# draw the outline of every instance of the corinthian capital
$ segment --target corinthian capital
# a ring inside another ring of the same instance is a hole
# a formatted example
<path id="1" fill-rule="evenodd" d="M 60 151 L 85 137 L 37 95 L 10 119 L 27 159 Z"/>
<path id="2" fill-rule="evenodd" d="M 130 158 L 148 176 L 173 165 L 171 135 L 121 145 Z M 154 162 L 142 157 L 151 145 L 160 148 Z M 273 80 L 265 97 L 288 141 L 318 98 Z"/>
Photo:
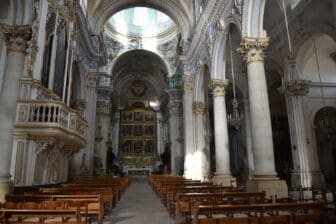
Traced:
<path id="1" fill-rule="evenodd" d="M 25 52 L 25 51 L 27 47 L 27 42 L 31 37 L 31 29 L 30 25 L 15 25 L 1 24 L 2 30 L 3 35 L 6 37 L 6 41 L 9 50 L 14 51 Z"/>
<path id="2" fill-rule="evenodd" d="M 183 90 L 184 92 L 188 92 L 191 93 L 193 89 L 193 77 L 189 75 L 183 75 L 182 78 L 182 84 Z"/>
<path id="3" fill-rule="evenodd" d="M 242 42 L 241 43 L 241 47 L 237 50 L 242 54 L 244 61 L 245 59 L 247 64 L 248 64 L 252 62 L 260 61 L 264 61 L 265 53 L 264 53 L 267 48 L 269 44 L 269 37 L 261 38 L 244 37 Z"/>
<path id="4" fill-rule="evenodd" d="M 225 88 L 228 84 L 229 83 L 228 79 L 212 79 L 209 84 L 209 86 L 213 91 L 214 98 L 215 97 L 224 96 L 225 94 Z"/>
<path id="5" fill-rule="evenodd" d="M 199 115 L 204 115 L 206 111 L 207 107 L 207 104 L 205 102 L 199 101 L 194 101 L 192 105 L 194 114 Z"/>

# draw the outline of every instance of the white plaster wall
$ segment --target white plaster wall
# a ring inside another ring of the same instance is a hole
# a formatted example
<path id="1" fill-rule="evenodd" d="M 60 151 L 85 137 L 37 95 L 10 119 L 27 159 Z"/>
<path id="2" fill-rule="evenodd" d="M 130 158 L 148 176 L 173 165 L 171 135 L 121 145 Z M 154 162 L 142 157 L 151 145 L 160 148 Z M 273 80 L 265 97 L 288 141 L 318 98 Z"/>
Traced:
<path id="1" fill-rule="evenodd" d="M 321 35 L 316 37 L 315 36 L 315 41 L 318 54 L 318 58 L 322 83 L 329 82 L 336 83 L 336 64 L 330 56 L 331 53 L 336 52 L 336 45 L 333 39 L 326 35 Z M 313 39 L 310 39 L 304 44 L 303 49 L 299 51 L 298 58 L 299 58 L 298 63 L 298 69 L 300 77 L 303 79 L 309 80 L 313 82 L 320 82 L 318 72 L 313 41 Z"/>

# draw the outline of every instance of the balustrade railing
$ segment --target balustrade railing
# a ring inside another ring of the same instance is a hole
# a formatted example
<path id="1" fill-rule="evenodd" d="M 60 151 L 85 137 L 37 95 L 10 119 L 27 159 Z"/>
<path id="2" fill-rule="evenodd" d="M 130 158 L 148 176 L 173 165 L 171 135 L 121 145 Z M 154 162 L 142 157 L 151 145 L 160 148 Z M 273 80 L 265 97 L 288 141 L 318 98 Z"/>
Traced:
<path id="1" fill-rule="evenodd" d="M 87 122 L 77 111 L 73 110 L 66 106 L 63 102 L 59 101 L 52 100 L 48 101 L 32 100 L 18 100 L 18 113 L 16 121 L 16 124 L 18 124 L 29 126 L 35 125 L 33 126 L 43 127 L 43 125 L 49 126 L 55 126 L 60 127 L 79 136 L 79 137 L 84 138 L 86 137 Z"/>

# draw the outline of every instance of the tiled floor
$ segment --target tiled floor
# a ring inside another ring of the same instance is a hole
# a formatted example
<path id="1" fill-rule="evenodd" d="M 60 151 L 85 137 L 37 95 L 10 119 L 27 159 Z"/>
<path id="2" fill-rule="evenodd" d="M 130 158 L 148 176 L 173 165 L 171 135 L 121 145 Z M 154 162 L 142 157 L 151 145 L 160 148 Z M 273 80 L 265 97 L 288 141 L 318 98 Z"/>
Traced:
<path id="1" fill-rule="evenodd" d="M 169 216 L 167 210 L 161 202 L 159 198 L 153 191 L 149 186 L 146 178 L 137 177 L 132 179 L 131 184 L 123 195 L 121 199 L 111 213 L 107 215 L 104 219 L 104 224 L 168 224 L 172 224 L 175 222 Z"/>

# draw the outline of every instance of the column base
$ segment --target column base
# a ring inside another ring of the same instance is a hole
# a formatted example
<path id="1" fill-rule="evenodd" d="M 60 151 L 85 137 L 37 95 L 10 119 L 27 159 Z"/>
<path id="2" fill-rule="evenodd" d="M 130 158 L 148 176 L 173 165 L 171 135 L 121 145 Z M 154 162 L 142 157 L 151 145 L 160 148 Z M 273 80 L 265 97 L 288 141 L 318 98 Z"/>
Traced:
<path id="1" fill-rule="evenodd" d="M 236 178 L 235 178 L 230 175 L 228 175 L 216 174 L 213 179 L 213 183 L 216 184 L 218 184 L 224 186 L 231 186 L 236 187 L 237 185 L 237 183 Z"/>
<path id="2" fill-rule="evenodd" d="M 285 180 L 280 180 L 280 179 L 274 176 L 275 177 L 262 177 L 254 176 L 247 182 L 246 187 L 247 192 L 256 192 L 265 191 L 266 193 L 266 197 L 268 198 L 273 195 L 277 195 L 278 198 L 284 197 L 288 197 L 288 188 Z"/>
<path id="3" fill-rule="evenodd" d="M 323 173 L 320 171 L 310 171 L 306 172 L 294 171 L 291 174 L 291 187 L 309 187 L 324 188 L 325 186 L 325 179 Z"/>
<path id="4" fill-rule="evenodd" d="M 0 202 L 3 203 L 6 201 L 6 194 L 12 194 L 13 192 L 13 182 L 9 181 L 10 182 L 0 182 Z"/>

